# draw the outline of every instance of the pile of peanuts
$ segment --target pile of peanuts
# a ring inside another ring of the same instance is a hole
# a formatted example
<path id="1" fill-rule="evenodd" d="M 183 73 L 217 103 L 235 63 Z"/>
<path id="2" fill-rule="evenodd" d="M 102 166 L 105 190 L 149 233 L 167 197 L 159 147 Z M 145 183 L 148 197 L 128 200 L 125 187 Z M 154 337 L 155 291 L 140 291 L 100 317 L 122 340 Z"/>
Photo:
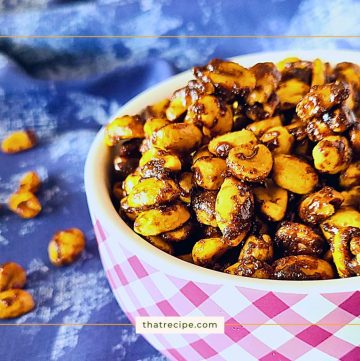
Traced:
<path id="1" fill-rule="evenodd" d="M 194 79 L 184 87 L 175 91 L 171 97 L 146 107 L 140 114 L 118 116 L 106 126 L 104 141 L 113 151 L 112 193 L 114 204 L 120 215 L 134 231 L 156 247 L 183 260 L 204 267 L 239 276 L 284 280 L 321 280 L 342 277 L 360 276 L 360 120 L 360 66 L 346 62 L 333 66 L 319 59 L 307 61 L 296 58 L 287 58 L 277 64 L 266 62 L 247 68 L 233 62 L 215 59 L 206 65 L 193 68 Z"/>
<path id="2" fill-rule="evenodd" d="M 7 262 L 0 265 L 0 319 L 5 319 L 18 317 L 34 309 L 35 303 L 31 294 L 25 290 L 21 289 L 25 286 L 26 280 L 26 271 L 18 264 L 14 262 Z M 42 208 L 41 204 L 36 195 L 42 184 L 40 176 L 34 171 L 29 171 L 22 176 L 19 183 L 18 188 L 8 199 L 8 209 L 20 217 L 26 219 L 34 218 L 41 212 Z M 76 228 L 73 228 L 55 233 L 48 246 L 48 252 L 51 263 L 56 266 L 62 266 L 73 263 L 85 248 L 85 240 L 83 232 Z M 19 130 L 8 135 L 1 143 L 1 149 L 3 153 L 10 154 L 14 154 L 29 150 L 37 145 L 37 138 L 35 132 L 28 130 Z"/>

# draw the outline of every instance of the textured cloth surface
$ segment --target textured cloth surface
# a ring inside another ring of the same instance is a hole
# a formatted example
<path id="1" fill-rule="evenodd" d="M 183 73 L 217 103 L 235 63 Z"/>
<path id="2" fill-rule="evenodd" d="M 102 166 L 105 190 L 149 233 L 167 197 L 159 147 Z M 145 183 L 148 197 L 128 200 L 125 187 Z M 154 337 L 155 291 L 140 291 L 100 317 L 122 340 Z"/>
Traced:
<path id="1" fill-rule="evenodd" d="M 148 39 L 32 39 L 0 39 L 0 138 L 10 131 L 26 127 L 35 129 L 40 138 L 40 146 L 28 152 L 12 156 L 0 154 L 0 202 L 5 203 L 9 194 L 15 190 L 19 178 L 26 170 L 37 170 L 45 181 L 39 195 L 44 208 L 40 216 L 32 220 L 22 220 L 5 209 L 4 205 L 0 209 L 0 262 L 12 260 L 21 264 L 28 270 L 29 276 L 27 287 L 33 294 L 37 304 L 35 311 L 16 320 L 17 323 L 76 323 L 128 322 L 113 297 L 102 269 L 85 199 L 83 180 L 83 167 L 88 148 L 97 131 L 122 104 L 141 91 L 181 70 L 204 63 L 213 57 L 227 57 L 258 51 L 289 49 L 334 48 L 360 49 L 359 39 L 344 38 L 242 39 L 187 38 L 175 39 L 154 38 Z M 315 0 L 293 1 L 274 1 L 251 0 L 246 1 L 104 0 L 95 2 L 87 1 L 41 0 L 0 0 L 0 23 L 1 35 L 247 35 L 296 35 L 300 34 L 359 35 L 360 2 L 353 0 L 320 2 Z M 64 327 L 1 327 L 0 350 L 7 350 L 1 356 L 2 360 L 90 361 L 101 360 L 164 360 L 162 356 L 131 328 L 116 328 Z M 47 245 L 54 231 L 70 227 L 80 227 L 88 239 L 86 252 L 77 263 L 63 269 L 56 269 L 50 265 L 47 255 Z"/>

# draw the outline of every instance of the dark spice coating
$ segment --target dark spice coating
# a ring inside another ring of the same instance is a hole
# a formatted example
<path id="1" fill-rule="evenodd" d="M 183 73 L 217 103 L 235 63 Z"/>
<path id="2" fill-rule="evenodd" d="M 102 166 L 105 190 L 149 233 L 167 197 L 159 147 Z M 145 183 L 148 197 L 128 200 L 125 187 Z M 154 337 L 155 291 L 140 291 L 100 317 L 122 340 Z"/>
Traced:
<path id="1" fill-rule="evenodd" d="M 292 62 L 288 63 L 285 67 L 281 74 L 282 74 L 281 80 L 284 81 L 295 78 L 309 85 L 311 80 L 313 67 L 312 63 L 313 62 L 300 60 L 301 61 Z"/>
<path id="2" fill-rule="evenodd" d="M 340 104 L 347 99 L 350 93 L 349 89 L 341 82 L 336 82 L 323 85 L 316 85 L 311 88 L 309 93 L 305 95 L 296 107 L 297 114 L 301 119 L 305 121 L 309 120 L 314 117 L 318 117 L 332 108 Z"/>
<path id="3" fill-rule="evenodd" d="M 290 256 L 279 259 L 273 263 L 274 271 L 274 278 L 282 280 L 317 280 L 333 278 L 326 272 L 321 268 L 319 264 L 322 260 L 312 256 L 304 255 L 299 255 L 297 256 Z"/>
<path id="4" fill-rule="evenodd" d="M 192 206 L 194 210 L 198 220 L 201 223 L 203 223 L 203 219 L 201 216 L 200 212 L 203 213 L 203 212 L 207 215 L 207 219 L 215 222 L 215 205 L 216 199 L 218 192 L 216 191 L 205 190 L 205 191 L 196 193 L 192 199 Z"/>
<path id="5" fill-rule="evenodd" d="M 301 219 L 305 222 L 315 225 L 319 224 L 325 220 L 333 214 L 341 205 L 343 201 L 343 197 L 331 187 L 325 186 L 317 192 L 309 195 L 301 203 L 299 209 L 299 215 Z M 333 212 L 329 213 L 330 212 L 324 213 L 324 208 L 329 209 L 329 205 L 333 205 Z"/>
<path id="6" fill-rule="evenodd" d="M 236 269 L 230 271 L 225 269 L 225 273 L 230 273 L 239 276 L 249 277 L 253 277 L 257 273 L 259 273 L 260 278 L 273 278 L 273 267 L 267 263 L 259 260 L 252 256 L 250 256 L 240 260 L 239 259 Z"/>
<path id="7" fill-rule="evenodd" d="M 315 118 L 311 120 L 306 124 L 306 132 L 308 137 L 311 141 L 316 142 L 320 141 L 324 138 L 328 136 L 335 135 L 335 134 L 326 123 Z"/>
<path id="8" fill-rule="evenodd" d="M 274 239 L 279 248 L 281 248 L 285 256 L 296 255 L 310 255 L 319 257 L 323 253 L 324 245 L 324 240 L 314 231 L 310 227 L 303 224 L 292 222 L 283 222 L 281 226 L 276 233 Z"/>
<path id="9" fill-rule="evenodd" d="M 321 120 L 333 131 L 339 133 L 345 132 L 351 126 L 356 123 L 356 118 L 354 112 L 348 108 L 345 104 L 341 106 L 336 108 L 327 113 L 325 113 L 321 116 Z"/>

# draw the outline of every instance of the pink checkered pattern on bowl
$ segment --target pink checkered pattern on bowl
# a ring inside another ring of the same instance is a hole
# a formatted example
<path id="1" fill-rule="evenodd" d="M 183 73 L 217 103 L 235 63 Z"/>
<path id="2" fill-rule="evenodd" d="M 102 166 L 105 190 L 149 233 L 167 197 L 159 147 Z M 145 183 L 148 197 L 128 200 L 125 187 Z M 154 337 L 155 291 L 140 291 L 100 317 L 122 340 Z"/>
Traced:
<path id="1" fill-rule="evenodd" d="M 271 292 L 251 289 L 239 286 L 218 285 L 196 282 L 175 277 L 158 270 L 155 265 L 150 265 L 126 248 L 122 241 L 109 233 L 96 218 L 94 226 L 103 265 L 109 282 L 118 302 L 130 320 L 134 322 L 136 316 L 224 316 L 226 324 L 245 324 L 241 326 L 225 326 L 225 334 L 195 335 L 190 334 L 146 335 L 148 341 L 171 360 L 259 360 L 263 361 L 274 360 L 305 360 L 314 361 L 331 360 L 354 361 L 360 360 L 360 330 L 355 324 L 360 324 L 360 291 L 320 294 L 302 294 Z"/>

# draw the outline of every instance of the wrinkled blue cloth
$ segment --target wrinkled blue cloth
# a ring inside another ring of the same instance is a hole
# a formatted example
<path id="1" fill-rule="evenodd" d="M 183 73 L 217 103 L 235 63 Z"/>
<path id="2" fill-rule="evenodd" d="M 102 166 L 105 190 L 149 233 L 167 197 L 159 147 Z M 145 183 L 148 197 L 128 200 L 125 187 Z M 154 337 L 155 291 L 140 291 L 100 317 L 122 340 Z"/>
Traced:
<path id="1" fill-rule="evenodd" d="M 97 131 L 122 104 L 141 91 L 179 71 L 207 61 L 213 57 L 228 57 L 256 51 L 283 49 L 339 48 L 360 49 L 359 39 L 299 39 L 214 39 L 208 38 L 186 39 L 33 39 L 7 38 L 0 41 L 0 138 L 13 129 L 34 128 L 40 139 L 39 147 L 17 155 L 0 155 L 0 202 L 4 205 L 10 193 L 15 191 L 20 176 L 28 170 L 37 170 L 44 182 L 39 195 L 43 208 L 41 215 L 33 220 L 22 220 L 2 206 L 0 210 L 0 263 L 11 260 L 22 264 L 28 271 L 27 287 L 34 296 L 37 305 L 34 311 L 12 322 L 20 323 L 110 323 L 127 321 L 112 295 L 102 269 L 86 204 L 83 181 L 83 167 L 88 149 Z M 189 1 L 162 0 L 82 1 L 40 0 L 2 0 L 0 4 L 0 23 L 1 35 L 238 35 L 325 35 L 359 35 L 360 2 L 353 0 L 320 2 L 315 0 L 293 1 L 272 0 L 220 1 L 193 0 Z M 0 327 L 0 360 L 20 361 L 24 360 L 69 361 L 126 360 L 160 361 L 165 359 L 140 336 L 136 335 L 133 328 L 95 327 L 20 326 L 16 327 Z M 77 226 L 85 232 L 87 239 L 87 250 L 75 264 L 62 269 L 56 269 L 48 262 L 47 245 L 55 231 Z"/>

